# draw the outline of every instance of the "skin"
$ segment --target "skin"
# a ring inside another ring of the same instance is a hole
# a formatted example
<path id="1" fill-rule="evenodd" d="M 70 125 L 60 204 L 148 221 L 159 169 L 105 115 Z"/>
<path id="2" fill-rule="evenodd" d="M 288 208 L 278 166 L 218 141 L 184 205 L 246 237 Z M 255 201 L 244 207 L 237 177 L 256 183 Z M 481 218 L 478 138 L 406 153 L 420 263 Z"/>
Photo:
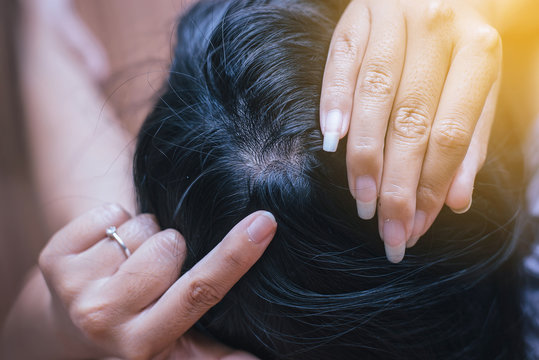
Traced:
<path id="1" fill-rule="evenodd" d="M 118 205 L 106 205 L 92 210 L 72 221 L 53 236 L 40 255 L 39 270 L 35 273 L 9 317 L 4 340 L 6 358 L 19 359 L 99 358 L 112 356 L 124 359 L 157 359 L 178 358 L 187 359 L 204 358 L 237 360 L 252 359 L 250 355 L 232 350 L 191 333 L 184 337 L 195 322 L 210 308 L 217 303 L 260 257 L 274 236 L 277 226 L 273 215 L 263 211 L 255 212 L 237 224 L 213 250 L 190 270 L 178 278 L 186 249 L 184 238 L 175 230 L 160 230 L 153 216 L 144 214 L 132 217 Z M 131 252 L 128 258 L 115 241 L 105 237 L 105 229 L 112 224 L 117 224 L 117 232 Z M 24 326 L 32 322 L 39 326 Z M 48 291 L 41 290 L 45 285 Z"/>
<path id="2" fill-rule="evenodd" d="M 498 33 L 472 6 L 460 1 L 423 0 L 416 1 L 395 0 L 353 0 L 345 11 L 333 35 L 322 90 L 320 113 L 325 151 L 335 151 L 337 139 L 348 135 L 347 150 L 348 181 L 351 193 L 357 202 L 359 217 L 370 220 L 378 212 L 379 229 L 390 262 L 401 262 L 407 247 L 413 246 L 432 224 L 445 202 L 456 213 L 464 213 L 470 208 L 475 176 L 484 163 L 500 85 L 502 57 L 501 39 Z"/>

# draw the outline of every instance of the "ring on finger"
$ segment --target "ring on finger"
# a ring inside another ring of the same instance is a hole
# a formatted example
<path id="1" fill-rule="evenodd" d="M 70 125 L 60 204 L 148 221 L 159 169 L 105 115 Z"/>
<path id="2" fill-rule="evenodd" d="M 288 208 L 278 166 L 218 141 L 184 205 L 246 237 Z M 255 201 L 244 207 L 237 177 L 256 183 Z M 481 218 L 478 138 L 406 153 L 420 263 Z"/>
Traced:
<path id="1" fill-rule="evenodd" d="M 118 245 L 119 245 L 126 256 L 128 259 L 131 255 L 130 251 L 127 247 L 124 242 L 117 233 L 116 230 L 117 230 L 115 226 L 110 226 L 110 227 L 106 229 L 106 233 L 107 237 L 113 240 L 115 240 Z"/>

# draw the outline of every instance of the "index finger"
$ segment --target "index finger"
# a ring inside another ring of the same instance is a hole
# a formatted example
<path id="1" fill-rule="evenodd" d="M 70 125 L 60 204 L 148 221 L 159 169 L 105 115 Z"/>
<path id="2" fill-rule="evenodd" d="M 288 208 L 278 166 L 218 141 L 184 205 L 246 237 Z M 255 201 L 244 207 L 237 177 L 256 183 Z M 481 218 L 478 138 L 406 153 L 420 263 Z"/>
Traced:
<path id="1" fill-rule="evenodd" d="M 137 333 L 145 334 L 145 341 L 158 349 L 168 344 L 170 340 L 178 338 L 183 334 L 205 313 L 213 306 L 219 302 L 232 287 L 252 266 L 261 256 L 269 244 L 275 233 L 277 226 L 275 219 L 271 213 L 260 211 L 249 216 L 236 225 L 222 241 L 207 255 L 190 270 L 178 279 L 157 302 L 136 320 L 141 322 L 135 326 Z"/>
<path id="2" fill-rule="evenodd" d="M 321 129 L 324 135 L 323 150 L 332 152 L 336 151 L 339 141 L 348 131 L 353 104 L 353 99 L 359 71 L 368 41 L 370 28 L 370 16 L 368 8 L 361 1 L 352 1 L 344 12 L 335 29 L 331 42 L 323 79 L 320 103 L 320 121 Z"/>

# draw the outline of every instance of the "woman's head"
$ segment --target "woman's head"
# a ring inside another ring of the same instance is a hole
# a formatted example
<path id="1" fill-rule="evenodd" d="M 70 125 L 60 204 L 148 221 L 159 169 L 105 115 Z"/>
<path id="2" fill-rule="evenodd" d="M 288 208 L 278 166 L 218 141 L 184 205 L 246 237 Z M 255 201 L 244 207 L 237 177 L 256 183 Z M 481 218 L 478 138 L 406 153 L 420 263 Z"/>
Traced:
<path id="1" fill-rule="evenodd" d="M 181 20 L 169 79 L 155 107 L 140 132 L 135 161 L 135 178 L 141 211 L 155 213 L 162 227 L 174 227 L 184 235 L 189 250 L 183 271 L 187 271 L 222 239 L 234 224 L 253 211 L 263 209 L 274 213 L 279 226 L 277 234 L 265 255 L 214 309 L 199 322 L 199 327 L 228 343 L 267 358 L 316 359 L 341 358 L 436 358 L 489 357 L 518 351 L 518 329 L 510 318 L 515 315 L 514 274 L 499 275 L 515 246 L 512 213 L 508 206 L 506 194 L 500 194 L 503 175 L 493 164 L 480 176 L 472 210 L 461 218 L 444 210 L 433 227 L 400 265 L 387 263 L 375 221 L 360 221 L 347 186 L 344 148 L 334 154 L 324 153 L 318 123 L 318 104 L 324 66 L 332 31 L 347 1 L 315 0 L 218 0 L 200 2 Z"/>

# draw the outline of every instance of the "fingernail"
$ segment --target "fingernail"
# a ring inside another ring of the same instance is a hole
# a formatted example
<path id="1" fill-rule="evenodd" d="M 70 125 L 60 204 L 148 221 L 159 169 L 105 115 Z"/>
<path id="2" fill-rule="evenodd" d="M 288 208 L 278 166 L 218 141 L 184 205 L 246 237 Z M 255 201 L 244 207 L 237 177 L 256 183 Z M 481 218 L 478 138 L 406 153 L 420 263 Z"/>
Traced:
<path id="1" fill-rule="evenodd" d="M 355 190 L 356 197 L 357 209 L 359 217 L 365 220 L 373 218 L 375 214 L 376 210 L 377 193 L 376 188 L 376 184 L 373 178 L 369 176 L 361 176 L 356 179 L 356 192 Z"/>
<path id="2" fill-rule="evenodd" d="M 265 211 L 260 214 L 249 226 L 247 230 L 249 237 L 249 241 L 257 244 L 266 242 L 270 240 L 273 236 L 276 224 L 276 221 L 274 217 L 271 213 Z"/>
<path id="3" fill-rule="evenodd" d="M 389 219 L 384 222 L 383 226 L 383 230 L 382 237 L 384 242 L 389 245 L 393 247 L 402 244 L 406 243 L 406 235 L 404 227 L 401 221 L 397 220 L 391 220 Z"/>
<path id="4" fill-rule="evenodd" d="M 386 243 L 384 243 L 385 248 L 386 256 L 389 261 L 393 263 L 398 263 L 402 261 L 404 257 L 405 253 L 405 246 L 406 244 L 407 243 L 403 242 L 396 246 L 391 246 Z"/>
<path id="5" fill-rule="evenodd" d="M 341 110 L 330 110 L 327 114 L 324 131 L 323 150 L 329 152 L 335 152 L 337 149 L 339 141 L 343 123 L 343 116 Z"/>
<path id="6" fill-rule="evenodd" d="M 406 247 L 409 248 L 414 246 L 417 242 L 422 234 L 423 233 L 426 222 L 426 214 L 425 212 L 421 210 L 417 210 L 414 217 L 414 223 L 411 237 L 407 242 Z"/>
<path id="7" fill-rule="evenodd" d="M 390 262 L 394 263 L 398 263 L 403 259 L 405 251 L 406 245 L 406 235 L 404 227 L 401 221 L 397 220 L 391 220 L 389 219 L 384 222 L 382 236 L 384 243 L 386 254 L 386 256 Z"/>
<path id="8" fill-rule="evenodd" d="M 456 214 L 463 214 L 467 212 L 471 207 L 472 203 L 472 198 L 470 198 L 470 200 L 468 204 L 465 208 L 461 209 L 450 209 Z"/>

